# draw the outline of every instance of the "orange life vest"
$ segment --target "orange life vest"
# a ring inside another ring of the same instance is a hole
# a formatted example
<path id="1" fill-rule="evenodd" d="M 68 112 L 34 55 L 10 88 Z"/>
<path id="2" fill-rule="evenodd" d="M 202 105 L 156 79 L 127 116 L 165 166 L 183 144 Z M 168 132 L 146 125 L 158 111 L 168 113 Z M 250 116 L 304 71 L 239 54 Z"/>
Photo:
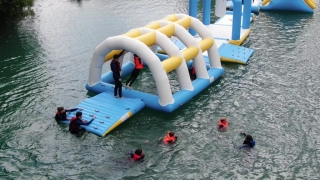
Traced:
<path id="1" fill-rule="evenodd" d="M 222 120 L 219 120 L 219 122 L 218 127 L 222 126 L 222 129 L 226 129 L 228 126 L 228 122 L 226 119 L 225 122 L 222 122 Z"/>
<path id="2" fill-rule="evenodd" d="M 169 135 L 170 132 L 168 132 L 166 136 L 163 138 L 163 142 L 167 144 L 170 143 L 174 143 L 176 139 L 176 135 L 172 136 Z"/>
<path id="3" fill-rule="evenodd" d="M 142 69 L 143 67 L 143 66 L 142 62 L 140 58 L 135 56 L 134 58 L 135 68 L 138 69 Z"/>
<path id="4" fill-rule="evenodd" d="M 132 159 L 134 161 L 141 159 L 142 156 L 140 156 L 134 153 Z"/>

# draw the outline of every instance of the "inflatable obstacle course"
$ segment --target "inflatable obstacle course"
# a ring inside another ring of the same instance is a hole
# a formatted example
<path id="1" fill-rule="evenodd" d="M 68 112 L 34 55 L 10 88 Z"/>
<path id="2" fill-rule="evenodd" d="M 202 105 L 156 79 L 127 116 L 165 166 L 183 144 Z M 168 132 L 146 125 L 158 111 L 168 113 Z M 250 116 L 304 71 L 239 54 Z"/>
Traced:
<path id="1" fill-rule="evenodd" d="M 109 60 L 122 49 L 130 52 L 126 63 L 124 63 L 123 56 L 119 59 L 122 65 L 122 77 L 129 75 L 134 68 L 133 57 L 131 53 L 137 54 L 151 72 L 155 82 L 157 91 L 156 95 L 133 90 L 123 89 L 123 97 L 138 98 L 143 100 L 147 107 L 158 110 L 167 112 L 171 112 L 180 107 L 220 77 L 224 71 L 221 65 L 219 53 L 212 34 L 200 20 L 184 14 L 174 14 L 166 17 L 162 20 L 153 22 L 144 27 L 135 29 L 123 35 L 108 38 L 99 45 L 95 49 L 90 68 L 89 81 L 86 87 L 89 90 L 97 93 L 106 92 L 113 92 L 113 82 L 112 73 L 101 74 L 103 64 Z M 172 70 L 176 72 L 180 91 L 173 93 L 171 90 L 168 75 Z M 189 60 L 193 60 L 194 67 L 197 73 L 197 80 L 191 81 L 187 64 Z M 181 51 L 170 39 L 173 35 L 185 44 L 185 48 Z M 156 55 L 159 46 L 168 55 L 166 59 L 162 60 Z M 201 40 L 194 38 L 186 29 L 190 27 L 198 33 Z M 210 67 L 208 70 L 203 53 L 207 51 Z M 105 87 L 100 85 L 105 83 Z"/>
<path id="2" fill-rule="evenodd" d="M 104 136 L 110 131 L 144 107 L 166 112 L 171 112 L 182 106 L 195 96 L 208 87 L 224 73 L 224 69 L 221 65 L 221 59 L 245 64 L 254 51 L 243 47 L 237 48 L 248 36 L 250 32 L 250 22 L 254 19 L 254 15 L 248 10 L 248 2 L 243 13 L 240 9 L 241 4 L 236 3 L 237 10 L 230 13 L 220 12 L 221 17 L 216 24 L 210 24 L 210 14 L 211 0 L 204 0 L 204 5 L 205 11 L 203 23 L 193 15 L 177 14 L 170 15 L 160 20 L 152 22 L 143 27 L 138 28 L 131 30 L 124 34 L 112 37 L 106 39 L 96 47 L 91 62 L 88 82 L 86 85 L 86 89 L 99 94 L 94 97 L 85 100 L 77 106 L 83 108 L 83 118 L 89 120 L 94 115 L 98 117 L 90 125 L 82 127 L 89 131 L 100 136 Z M 135 67 L 133 58 L 133 54 L 139 56 L 146 68 L 150 70 L 156 86 L 156 94 L 152 94 L 136 90 L 122 88 L 122 94 L 125 98 L 118 99 L 113 96 L 114 88 L 114 82 L 112 72 L 101 73 L 103 64 L 111 60 L 115 54 L 119 54 L 123 50 L 129 52 L 119 58 L 122 69 L 121 72 L 121 77 L 128 76 Z M 173 70 L 175 72 L 179 87 L 177 92 L 172 92 L 168 76 Z M 196 73 L 196 79 L 192 81 L 189 75 L 189 71 L 190 67 L 194 68 Z M 198 3 L 198 0 L 189 0 L 190 4 Z M 189 6 L 192 12 L 198 7 Z M 162 50 L 161 54 L 158 53 L 159 49 Z M 220 54 L 226 56 L 221 58 Z"/>

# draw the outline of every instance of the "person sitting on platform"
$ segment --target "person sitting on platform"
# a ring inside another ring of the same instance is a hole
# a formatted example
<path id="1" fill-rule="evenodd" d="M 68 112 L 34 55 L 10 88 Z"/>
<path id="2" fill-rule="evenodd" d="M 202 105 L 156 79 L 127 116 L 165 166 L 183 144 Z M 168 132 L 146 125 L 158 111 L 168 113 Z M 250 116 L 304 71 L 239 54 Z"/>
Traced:
<path id="1" fill-rule="evenodd" d="M 71 118 L 67 118 L 67 112 L 74 112 L 72 111 L 80 110 L 81 112 L 82 108 L 64 109 L 66 108 L 62 107 L 58 107 L 57 110 L 55 117 L 55 119 L 57 122 L 58 124 L 60 121 L 67 120 L 71 120 Z"/>
<path id="2" fill-rule="evenodd" d="M 136 161 L 141 160 L 143 159 L 145 155 L 143 154 L 141 149 L 137 149 L 133 154 L 131 151 L 130 156 L 132 161 Z"/>
<path id="3" fill-rule="evenodd" d="M 88 125 L 97 117 L 93 116 L 93 117 L 90 121 L 82 120 L 82 112 L 78 112 L 77 111 L 76 116 L 72 117 L 72 118 L 69 125 L 69 130 L 71 134 L 81 134 L 81 133 L 83 134 L 86 130 L 81 128 L 80 125 Z"/>

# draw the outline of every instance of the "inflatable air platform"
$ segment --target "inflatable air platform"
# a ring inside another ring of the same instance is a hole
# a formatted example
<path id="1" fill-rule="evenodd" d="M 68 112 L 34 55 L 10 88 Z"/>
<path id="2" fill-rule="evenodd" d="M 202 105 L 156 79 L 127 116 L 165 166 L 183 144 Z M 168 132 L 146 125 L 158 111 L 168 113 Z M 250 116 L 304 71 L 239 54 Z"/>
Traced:
<path id="1" fill-rule="evenodd" d="M 97 117 L 90 125 L 81 127 L 99 136 L 104 136 L 120 124 L 145 107 L 169 113 L 181 107 L 191 99 L 209 86 L 214 82 L 224 73 L 224 69 L 221 65 L 221 61 L 233 62 L 246 64 L 253 53 L 252 49 L 238 46 L 243 43 L 250 33 L 250 22 L 254 19 L 255 15 L 250 12 L 250 3 L 245 3 L 244 11 L 241 10 L 242 3 L 235 3 L 236 9 L 232 12 L 226 12 L 225 6 L 220 10 L 216 9 L 216 13 L 220 18 L 215 24 L 210 24 L 211 0 L 204 0 L 204 17 L 203 22 L 196 18 L 197 0 L 190 0 L 189 9 L 189 15 L 183 14 L 176 14 L 170 15 L 160 20 L 151 22 L 145 26 L 131 30 L 124 34 L 107 38 L 95 48 L 91 62 L 88 82 L 86 85 L 87 90 L 99 94 L 91 98 L 86 99 L 75 107 L 83 108 L 83 118 L 87 120 L 91 119 L 93 115 Z M 148 68 L 151 73 L 155 83 L 156 93 L 152 94 L 132 89 L 122 88 L 122 95 L 126 98 L 117 98 L 113 97 L 114 87 L 113 75 L 111 71 L 102 74 L 102 67 L 105 63 L 111 61 L 114 55 L 119 54 L 123 50 L 129 52 L 124 55 L 120 56 L 119 61 L 122 67 L 121 78 L 130 75 L 135 66 L 133 58 L 133 54 L 139 55 L 144 65 L 144 69 Z M 168 76 L 173 71 L 175 72 L 178 84 L 178 91 L 173 92 L 171 86 Z M 189 73 L 190 65 L 193 66 L 196 73 L 196 80 L 191 80 Z M 70 118 L 76 114 L 70 114 Z M 64 121 L 66 124 L 70 121 Z"/>
<path id="2" fill-rule="evenodd" d="M 261 10 L 262 11 L 293 11 L 309 13 L 314 13 L 314 9 L 316 8 L 316 1 L 314 0 L 249 0 L 252 1 L 252 5 L 251 12 L 256 13 L 257 13 Z M 226 3 L 226 8 L 230 10 L 233 10 L 233 2 L 232 0 L 228 0 Z M 224 1 L 226 0 L 222 0 L 220 1 Z"/>

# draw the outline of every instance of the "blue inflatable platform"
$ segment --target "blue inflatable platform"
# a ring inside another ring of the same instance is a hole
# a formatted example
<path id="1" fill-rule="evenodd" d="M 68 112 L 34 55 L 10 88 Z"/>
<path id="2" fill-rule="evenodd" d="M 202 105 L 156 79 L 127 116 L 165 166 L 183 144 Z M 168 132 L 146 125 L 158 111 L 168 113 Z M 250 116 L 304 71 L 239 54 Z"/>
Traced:
<path id="1" fill-rule="evenodd" d="M 92 133 L 103 137 L 112 130 L 130 117 L 138 112 L 145 107 L 145 103 L 141 99 L 129 98 L 115 98 L 112 93 L 104 92 L 91 98 L 87 98 L 74 108 L 82 108 L 82 114 L 83 119 L 88 120 L 92 119 L 93 114 L 96 118 L 91 124 L 86 126 L 82 125 L 81 127 Z M 72 118 L 76 112 L 68 114 L 67 118 Z M 69 124 L 70 121 L 63 121 L 63 123 Z"/>
<path id="2" fill-rule="evenodd" d="M 250 58 L 254 52 L 254 50 L 249 48 L 244 47 L 231 44 L 223 43 L 222 42 L 219 46 L 218 51 L 219 51 L 220 59 L 223 62 L 229 62 L 243 64 L 247 64 Z M 181 50 L 186 48 L 186 47 L 180 40 L 176 39 L 175 39 L 171 41 Z M 162 52 L 161 53 L 157 53 L 157 56 L 161 59 L 159 60 L 164 60 L 168 58 L 168 55 L 164 54 L 161 54 L 163 53 L 161 48 L 159 48 L 158 52 Z M 207 67 L 207 71 L 210 68 L 208 56 L 204 55 L 206 56 L 204 56 Z M 191 62 L 193 61 L 190 61 L 186 64 L 188 64 L 188 68 Z"/>
<path id="3" fill-rule="evenodd" d="M 233 62 L 243 64 L 247 64 L 249 59 L 252 55 L 254 51 L 253 49 L 245 48 L 247 47 L 238 46 L 230 44 L 223 43 L 219 48 L 219 52 L 221 59 L 221 61 L 228 62 Z"/>

